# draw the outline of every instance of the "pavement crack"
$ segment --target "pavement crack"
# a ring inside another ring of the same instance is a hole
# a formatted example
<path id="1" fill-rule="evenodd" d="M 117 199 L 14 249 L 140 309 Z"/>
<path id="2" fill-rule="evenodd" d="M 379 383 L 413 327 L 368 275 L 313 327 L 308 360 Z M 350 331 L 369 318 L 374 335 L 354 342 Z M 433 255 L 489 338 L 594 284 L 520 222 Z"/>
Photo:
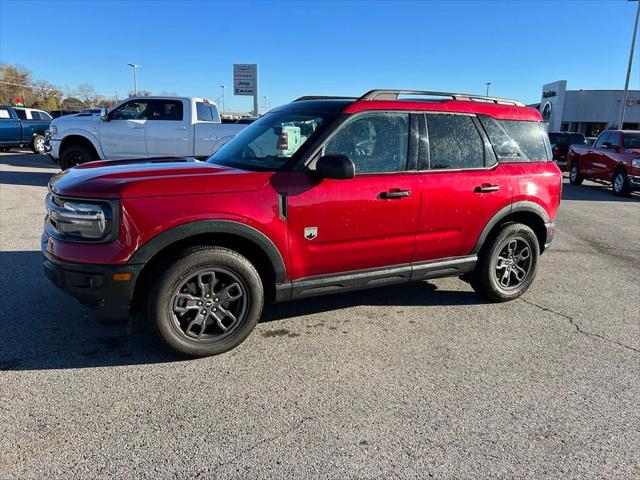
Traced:
<path id="1" fill-rule="evenodd" d="M 599 334 L 583 330 L 581 326 L 577 323 L 573 317 L 546 307 L 540 305 L 522 298 L 520 298 L 521 301 L 532 306 L 561 317 L 567 320 L 574 328 L 576 332 L 586 336 L 596 338 L 619 346 L 636 353 L 640 353 L 640 349 L 635 348 Z"/>

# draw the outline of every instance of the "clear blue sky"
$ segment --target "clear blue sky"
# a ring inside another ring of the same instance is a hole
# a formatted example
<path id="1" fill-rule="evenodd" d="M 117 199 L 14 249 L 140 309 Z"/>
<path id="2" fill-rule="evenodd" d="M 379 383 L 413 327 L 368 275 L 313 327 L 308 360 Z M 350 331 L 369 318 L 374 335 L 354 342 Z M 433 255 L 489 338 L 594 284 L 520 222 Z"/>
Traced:
<path id="1" fill-rule="evenodd" d="M 44 79 L 62 87 L 90 83 L 100 93 L 124 93 L 133 88 L 129 63 L 139 63 L 139 88 L 156 93 L 167 91 L 215 99 L 220 96 L 219 84 L 227 84 L 227 104 L 236 109 L 250 110 L 252 97 L 231 97 L 232 63 L 259 63 L 260 107 L 266 94 L 272 107 L 305 94 L 357 95 L 371 88 L 395 87 L 484 93 L 484 82 L 492 81 L 491 94 L 521 99 L 527 103 L 538 102 L 542 84 L 565 78 L 571 89 L 623 88 L 636 4 L 624 0 L 534 1 L 310 2 L 193 2 L 153 1 L 125 2 L 59 1 L 41 2 L 0 0 L 0 61 L 30 68 L 35 79 Z M 637 48 L 631 86 L 638 89 L 640 85 Z"/>

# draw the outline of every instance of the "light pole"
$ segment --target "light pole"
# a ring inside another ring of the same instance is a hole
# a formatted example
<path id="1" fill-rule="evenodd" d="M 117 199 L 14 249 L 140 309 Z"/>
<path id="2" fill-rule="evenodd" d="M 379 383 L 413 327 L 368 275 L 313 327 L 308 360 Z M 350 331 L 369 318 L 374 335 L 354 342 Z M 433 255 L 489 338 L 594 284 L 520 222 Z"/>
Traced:
<path id="1" fill-rule="evenodd" d="M 489 88 L 492 83 L 493 82 L 485 82 L 486 88 L 486 96 L 489 96 Z"/>
<path id="2" fill-rule="evenodd" d="M 223 85 L 220 85 L 220 87 L 222 90 L 222 111 L 224 114 L 225 110 L 225 88 L 227 88 Z"/>
<path id="3" fill-rule="evenodd" d="M 268 108 L 268 97 L 266 96 L 262 97 L 264 98 L 264 109 L 265 113 L 267 112 Z"/>
<path id="4" fill-rule="evenodd" d="M 640 16 L 640 0 L 635 0 L 639 2 L 638 3 L 635 19 L 631 45 L 626 78 L 624 91 L 623 98 L 618 126 L 619 129 L 623 129 L 623 125 L 628 95 L 628 90 L 633 59 L 634 50 L 639 18 Z"/>
<path id="5" fill-rule="evenodd" d="M 137 94 L 137 84 L 136 71 L 139 66 L 140 68 L 140 65 L 129 63 L 128 66 L 132 67 L 133 72 L 134 92 L 134 96 L 138 95 Z"/>

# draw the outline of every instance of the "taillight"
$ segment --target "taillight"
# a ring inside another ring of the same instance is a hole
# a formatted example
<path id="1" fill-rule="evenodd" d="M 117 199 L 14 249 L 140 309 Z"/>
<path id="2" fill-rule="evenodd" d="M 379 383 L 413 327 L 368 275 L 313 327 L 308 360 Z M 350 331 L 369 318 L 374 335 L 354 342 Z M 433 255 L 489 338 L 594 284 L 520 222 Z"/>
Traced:
<path id="1" fill-rule="evenodd" d="M 279 136 L 277 145 L 277 149 L 285 151 L 289 149 L 288 142 L 288 134 L 286 131 L 282 131 Z"/>

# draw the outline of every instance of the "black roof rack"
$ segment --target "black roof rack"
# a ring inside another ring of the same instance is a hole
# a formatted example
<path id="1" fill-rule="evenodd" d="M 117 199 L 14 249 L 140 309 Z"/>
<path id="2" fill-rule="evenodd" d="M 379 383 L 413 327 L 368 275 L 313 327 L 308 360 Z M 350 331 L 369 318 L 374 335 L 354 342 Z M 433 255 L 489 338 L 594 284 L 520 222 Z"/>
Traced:
<path id="1" fill-rule="evenodd" d="M 357 100 L 357 97 L 335 96 L 302 96 L 292 101 L 294 102 L 310 100 L 332 100 L 336 99 L 341 100 Z"/>
<path id="2" fill-rule="evenodd" d="M 394 101 L 398 99 L 399 95 L 403 94 L 408 95 L 419 95 L 437 97 L 449 97 L 455 100 L 475 101 L 480 102 L 520 106 L 525 106 L 523 103 L 515 100 L 496 97 L 492 97 L 472 94 L 444 92 L 413 90 L 377 89 L 376 89 L 368 92 L 359 98 L 359 100 L 373 100 Z"/>

